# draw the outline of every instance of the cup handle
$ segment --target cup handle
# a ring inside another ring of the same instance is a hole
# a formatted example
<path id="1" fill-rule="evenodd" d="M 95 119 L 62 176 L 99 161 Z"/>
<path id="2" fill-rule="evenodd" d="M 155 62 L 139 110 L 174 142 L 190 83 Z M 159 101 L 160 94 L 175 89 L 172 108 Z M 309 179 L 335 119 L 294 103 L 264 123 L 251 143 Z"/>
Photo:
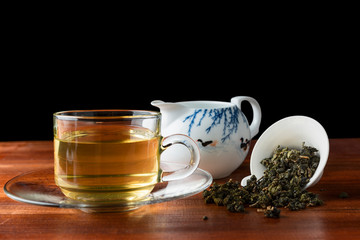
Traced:
<path id="1" fill-rule="evenodd" d="M 181 134 L 175 134 L 166 137 L 162 140 L 161 144 L 161 148 L 162 152 L 166 150 L 166 149 L 175 144 L 180 144 L 186 146 L 190 152 L 191 156 L 190 163 L 183 168 L 182 168 L 175 171 L 169 175 L 164 176 L 162 177 L 162 181 L 170 181 L 179 180 L 187 177 L 191 175 L 197 168 L 200 162 L 200 152 L 196 143 L 189 137 L 185 135 Z"/>
<path id="2" fill-rule="evenodd" d="M 249 127 L 250 129 L 251 140 L 259 131 L 259 127 L 261 122 L 262 113 L 261 115 L 261 109 L 259 104 L 254 98 L 246 96 L 236 96 L 238 97 L 233 97 L 230 102 L 236 104 L 239 108 L 241 111 L 241 105 L 242 101 L 248 101 L 250 104 L 252 108 L 253 112 L 253 118 L 252 122 Z"/>

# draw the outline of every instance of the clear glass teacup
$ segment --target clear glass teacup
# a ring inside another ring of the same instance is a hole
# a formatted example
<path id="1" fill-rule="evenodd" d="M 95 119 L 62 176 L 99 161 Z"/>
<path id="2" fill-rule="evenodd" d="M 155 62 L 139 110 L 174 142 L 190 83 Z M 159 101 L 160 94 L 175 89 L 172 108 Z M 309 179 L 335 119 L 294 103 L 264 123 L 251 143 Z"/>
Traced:
<path id="1" fill-rule="evenodd" d="M 145 198 L 158 182 L 177 180 L 185 178 L 192 174 L 199 165 L 200 154 L 196 143 L 188 136 L 177 134 L 163 138 L 160 133 L 161 114 L 158 112 L 134 110 L 82 110 L 78 111 L 66 111 L 54 113 L 54 161 L 55 181 L 65 195 L 69 198 L 80 201 L 95 202 L 126 201 L 137 201 Z M 187 165 L 163 177 L 163 171 L 160 167 L 160 156 L 162 152 L 173 144 L 185 145 L 190 152 L 191 158 Z"/>

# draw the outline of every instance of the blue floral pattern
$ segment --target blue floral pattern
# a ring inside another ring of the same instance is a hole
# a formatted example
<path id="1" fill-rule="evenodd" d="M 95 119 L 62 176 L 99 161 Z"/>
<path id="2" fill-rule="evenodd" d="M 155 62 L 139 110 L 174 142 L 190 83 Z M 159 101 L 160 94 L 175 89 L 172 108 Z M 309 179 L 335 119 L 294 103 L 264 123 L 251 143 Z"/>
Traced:
<path id="1" fill-rule="evenodd" d="M 187 133 L 190 137 L 192 129 L 195 125 L 197 127 L 202 125 L 204 118 L 210 118 L 210 124 L 205 130 L 207 134 L 210 133 L 213 128 L 219 125 L 222 126 L 222 135 L 221 142 L 224 143 L 228 138 L 229 140 L 231 135 L 237 132 L 239 123 L 239 114 L 242 115 L 243 122 L 247 122 L 246 118 L 244 117 L 239 108 L 235 106 L 235 107 L 222 108 L 216 109 L 195 109 L 193 113 L 185 117 L 184 122 L 189 122 Z"/>

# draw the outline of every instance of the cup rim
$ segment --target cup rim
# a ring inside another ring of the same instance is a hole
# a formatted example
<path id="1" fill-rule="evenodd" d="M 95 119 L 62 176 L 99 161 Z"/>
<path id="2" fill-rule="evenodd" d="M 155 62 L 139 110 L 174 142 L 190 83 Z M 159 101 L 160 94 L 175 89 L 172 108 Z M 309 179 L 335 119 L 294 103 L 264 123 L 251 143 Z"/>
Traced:
<path id="1" fill-rule="evenodd" d="M 69 110 L 56 112 L 52 115 L 56 118 L 62 120 L 71 120 L 84 119 L 88 120 L 105 119 L 114 119 L 112 120 L 121 119 L 137 119 L 156 118 L 161 116 L 161 113 L 159 112 L 147 110 L 115 109 L 98 109 L 94 110 Z"/>

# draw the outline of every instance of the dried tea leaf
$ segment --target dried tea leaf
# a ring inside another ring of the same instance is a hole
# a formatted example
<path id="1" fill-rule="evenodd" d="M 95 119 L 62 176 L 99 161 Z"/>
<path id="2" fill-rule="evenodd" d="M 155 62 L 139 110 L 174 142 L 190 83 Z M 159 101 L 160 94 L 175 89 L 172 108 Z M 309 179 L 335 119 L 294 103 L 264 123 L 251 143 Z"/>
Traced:
<path id="1" fill-rule="evenodd" d="M 231 179 L 224 184 L 217 184 L 215 181 L 208 190 L 204 190 L 203 195 L 206 203 L 214 203 L 219 206 L 225 205 L 230 212 L 244 212 L 245 206 L 260 208 L 265 210 L 264 214 L 268 217 L 279 217 L 280 211 L 277 207 L 284 207 L 293 210 L 300 210 L 310 206 L 318 206 L 323 204 L 316 194 L 307 191 L 303 189 L 315 172 L 319 163 L 320 159 L 317 154 L 317 149 L 306 145 L 303 143 L 302 149 L 300 150 L 281 147 L 279 146 L 275 149 L 271 157 L 263 159 L 261 162 L 266 168 L 263 178 L 257 179 L 254 175 L 248 180 L 246 186 L 242 187 L 239 182 Z"/>

